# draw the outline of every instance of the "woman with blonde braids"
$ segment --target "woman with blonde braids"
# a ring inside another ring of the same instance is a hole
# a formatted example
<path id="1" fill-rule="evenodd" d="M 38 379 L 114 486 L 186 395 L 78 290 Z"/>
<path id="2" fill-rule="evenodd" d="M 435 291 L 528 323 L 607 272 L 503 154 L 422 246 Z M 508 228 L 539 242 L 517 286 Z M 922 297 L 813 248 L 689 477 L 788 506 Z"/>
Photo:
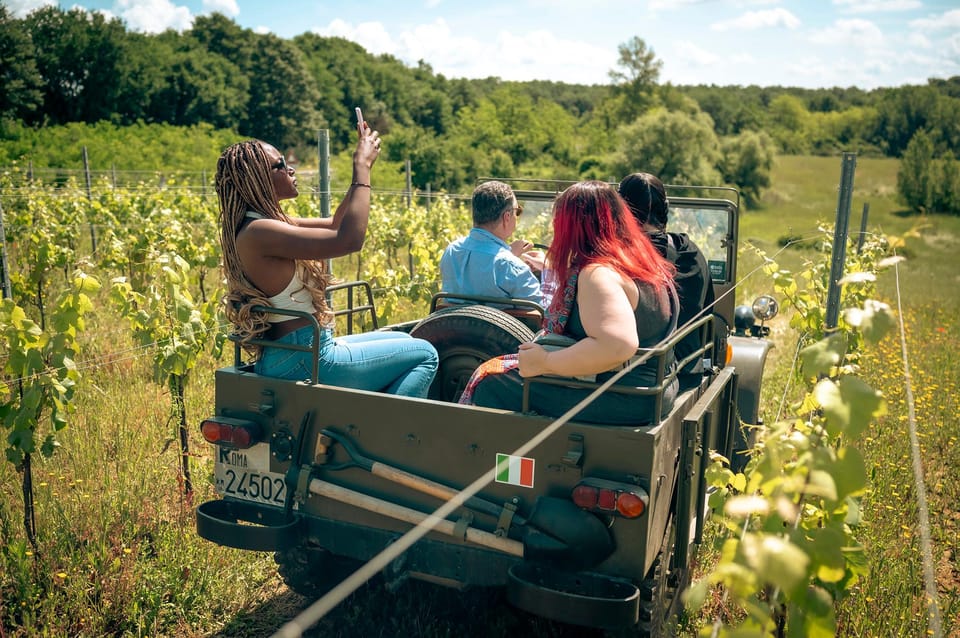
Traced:
<path id="1" fill-rule="evenodd" d="M 331 280 L 323 261 L 356 252 L 364 243 L 370 208 L 371 170 L 380 152 L 380 136 L 364 122 L 354 155 L 352 183 L 332 218 L 290 218 L 282 211 L 279 201 L 298 197 L 295 170 L 274 146 L 258 140 L 249 140 L 232 145 L 223 152 L 217 164 L 216 189 L 219 198 L 223 265 L 228 284 L 225 307 L 227 316 L 244 340 L 259 338 L 289 344 L 312 345 L 315 333 L 308 319 L 250 311 L 256 305 L 308 311 L 320 321 L 319 378 L 312 382 L 425 398 L 438 366 L 438 354 L 430 343 L 401 332 L 375 332 L 334 338 L 332 328 L 333 315 L 325 299 L 325 288 Z M 256 358 L 255 371 L 261 375 L 297 380 L 308 379 L 312 373 L 312 353 L 279 348 L 246 346 Z"/>

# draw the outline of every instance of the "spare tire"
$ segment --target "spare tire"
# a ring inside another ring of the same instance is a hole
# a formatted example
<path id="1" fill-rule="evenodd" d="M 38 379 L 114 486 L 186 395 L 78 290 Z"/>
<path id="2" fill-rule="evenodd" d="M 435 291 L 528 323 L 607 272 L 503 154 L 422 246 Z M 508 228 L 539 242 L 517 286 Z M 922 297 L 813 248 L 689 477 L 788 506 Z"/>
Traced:
<path id="1" fill-rule="evenodd" d="M 431 314 L 419 322 L 410 332 L 411 336 L 427 340 L 436 348 L 439 358 L 438 371 L 429 391 L 428 398 L 456 403 L 473 372 L 482 362 L 499 355 L 517 352 L 519 344 L 533 340 L 534 332 L 516 318 L 498 309 L 480 305 L 466 305 L 443 308 Z"/>

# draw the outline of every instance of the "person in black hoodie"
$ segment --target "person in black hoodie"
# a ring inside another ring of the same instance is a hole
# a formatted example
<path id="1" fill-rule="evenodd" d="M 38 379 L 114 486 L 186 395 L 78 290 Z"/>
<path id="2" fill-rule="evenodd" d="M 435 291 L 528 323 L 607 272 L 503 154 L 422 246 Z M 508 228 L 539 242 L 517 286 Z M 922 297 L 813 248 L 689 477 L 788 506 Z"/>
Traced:
<path id="1" fill-rule="evenodd" d="M 678 326 L 682 327 L 712 307 L 715 301 L 712 281 L 706 259 L 694 242 L 684 233 L 670 233 L 666 231 L 669 205 L 664 186 L 660 179 L 649 173 L 637 172 L 627 176 L 620 182 L 618 191 L 655 247 L 665 258 L 676 266 L 675 280 L 680 302 Z M 682 389 L 698 384 L 703 372 L 702 361 L 697 359 L 684 366 L 679 375 Z M 699 331 L 695 331 L 679 342 L 674 350 L 678 361 L 702 346 Z"/>

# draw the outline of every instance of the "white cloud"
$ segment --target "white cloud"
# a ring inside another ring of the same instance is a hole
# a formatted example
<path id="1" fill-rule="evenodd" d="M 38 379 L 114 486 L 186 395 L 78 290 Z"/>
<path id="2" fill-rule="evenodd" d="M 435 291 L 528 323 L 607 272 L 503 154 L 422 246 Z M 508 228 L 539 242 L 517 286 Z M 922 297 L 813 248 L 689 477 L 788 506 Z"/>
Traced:
<path id="1" fill-rule="evenodd" d="M 443 60 L 448 63 L 452 62 L 458 64 L 467 61 L 480 54 L 481 45 L 476 39 L 468 37 L 462 38 L 455 38 L 444 18 L 438 18 L 428 24 L 419 24 L 410 31 L 406 31 L 400 34 L 400 47 L 404 52 L 398 57 L 404 57 L 412 61 L 421 60 Z"/>
<path id="2" fill-rule="evenodd" d="M 80 10 L 89 13 L 93 13 L 100 14 L 106 22 L 108 22 L 118 17 L 113 13 L 113 12 L 107 9 L 96 9 L 92 10 L 74 3 L 68 10 Z"/>
<path id="3" fill-rule="evenodd" d="M 38 8 L 51 5 L 57 5 L 57 0 L 3 0 L 13 16 L 17 18 L 22 18 Z"/>
<path id="4" fill-rule="evenodd" d="M 705 0 L 650 0 L 648 7 L 651 11 L 683 9 L 692 5 L 700 4 Z"/>
<path id="5" fill-rule="evenodd" d="M 797 29 L 801 23 L 799 19 L 787 9 L 781 8 L 774 9 L 748 12 L 736 18 L 715 23 L 710 28 L 716 31 L 738 30 L 742 31 L 776 27 L 782 27 L 790 29 Z"/>
<path id="6" fill-rule="evenodd" d="M 378 55 L 384 53 L 395 55 L 397 46 L 381 22 L 366 22 L 355 26 L 339 18 L 334 20 L 325 28 L 313 30 L 318 35 L 339 37 L 353 41 L 364 47 L 368 52 Z"/>
<path id="7" fill-rule="evenodd" d="M 924 49 L 929 49 L 933 47 L 932 43 L 923 33 L 913 32 L 907 35 L 907 41 L 910 46 L 916 47 Z"/>
<path id="8" fill-rule="evenodd" d="M 181 31 L 191 28 L 193 21 L 193 17 L 189 9 L 184 6 L 178 6 L 167 0 L 117 0 L 115 6 L 118 12 L 118 16 L 124 20 L 130 30 L 148 33 L 159 33 L 167 29 Z"/>
<path id="9" fill-rule="evenodd" d="M 495 75 L 507 80 L 528 80 L 548 77 L 563 78 L 564 82 L 594 84 L 607 82 L 607 72 L 615 67 L 617 56 L 615 51 L 594 46 L 584 42 L 560 39 L 550 32 L 543 30 L 536 30 L 518 35 L 502 30 L 493 44 L 487 45 L 482 58 L 476 59 L 472 65 L 477 74 L 470 76 L 475 77 Z"/>
<path id="10" fill-rule="evenodd" d="M 689 63 L 698 66 L 713 66 L 720 58 L 716 54 L 705 50 L 693 43 L 688 41 L 680 41 L 675 44 L 676 59 L 682 62 Z"/>
<path id="11" fill-rule="evenodd" d="M 860 19 L 851 19 L 847 20 L 837 20 L 831 27 L 812 33 L 809 38 L 811 42 L 821 45 L 848 45 L 853 44 L 860 47 L 875 48 L 882 46 L 884 39 L 883 33 L 872 21 Z"/>
<path id="12" fill-rule="evenodd" d="M 239 15 L 240 11 L 236 0 L 203 0 L 202 4 L 204 12 L 209 13 L 219 12 L 220 13 L 230 17 L 235 17 Z"/>
<path id="13" fill-rule="evenodd" d="M 920 8 L 923 4 L 918 0 L 833 0 L 833 4 L 839 8 L 842 13 L 868 13 L 889 12 L 906 11 Z"/>
<path id="14" fill-rule="evenodd" d="M 912 29 L 923 30 L 956 29 L 960 27 L 960 8 L 946 12 L 939 16 L 933 16 L 913 20 L 908 24 Z"/>
<path id="15" fill-rule="evenodd" d="M 503 29 L 493 37 L 479 38 L 455 35 L 446 20 L 439 18 L 432 22 L 418 25 L 393 37 L 382 23 L 370 22 L 354 25 L 339 19 L 333 21 L 326 27 L 313 30 L 320 35 L 342 37 L 358 43 L 373 54 L 388 53 L 413 66 L 420 60 L 428 61 L 434 71 L 449 77 L 481 78 L 495 76 L 505 80 L 526 80 L 563 77 L 565 82 L 594 84 L 606 82 L 606 73 L 616 64 L 617 52 L 577 41 L 564 40 L 545 30 L 537 30 L 516 34 Z"/>

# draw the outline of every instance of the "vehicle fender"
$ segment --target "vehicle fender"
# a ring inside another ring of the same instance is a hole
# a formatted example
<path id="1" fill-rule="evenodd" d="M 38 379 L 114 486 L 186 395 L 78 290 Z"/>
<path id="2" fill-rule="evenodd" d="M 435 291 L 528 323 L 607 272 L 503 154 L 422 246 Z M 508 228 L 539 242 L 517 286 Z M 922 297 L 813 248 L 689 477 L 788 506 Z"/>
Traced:
<path id="1" fill-rule="evenodd" d="M 768 340 L 760 338 L 736 336 L 732 335 L 727 339 L 732 351 L 732 357 L 729 364 L 735 367 L 739 378 L 737 398 L 739 414 L 742 421 L 748 424 L 755 425 L 760 424 L 759 413 L 759 403 L 763 372 L 768 352 L 775 346 Z"/>

